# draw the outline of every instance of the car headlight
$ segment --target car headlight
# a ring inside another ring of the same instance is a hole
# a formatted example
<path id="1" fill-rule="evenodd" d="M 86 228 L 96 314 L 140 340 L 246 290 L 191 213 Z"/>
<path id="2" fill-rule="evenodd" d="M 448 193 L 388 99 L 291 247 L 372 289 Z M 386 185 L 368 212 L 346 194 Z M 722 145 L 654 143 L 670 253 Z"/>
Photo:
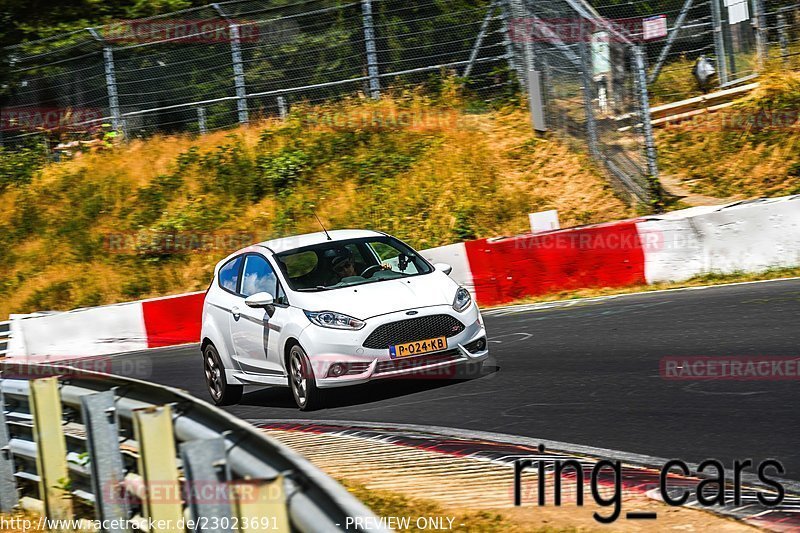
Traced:
<path id="1" fill-rule="evenodd" d="M 347 315 L 330 311 L 322 311 L 318 312 L 304 311 L 309 320 L 313 323 L 319 326 L 328 328 L 350 330 L 357 330 L 364 327 L 365 322 Z"/>
<path id="2" fill-rule="evenodd" d="M 459 312 L 463 311 L 470 305 L 471 301 L 471 297 L 469 292 L 463 287 L 459 287 L 456 293 L 452 306 L 455 311 Z"/>

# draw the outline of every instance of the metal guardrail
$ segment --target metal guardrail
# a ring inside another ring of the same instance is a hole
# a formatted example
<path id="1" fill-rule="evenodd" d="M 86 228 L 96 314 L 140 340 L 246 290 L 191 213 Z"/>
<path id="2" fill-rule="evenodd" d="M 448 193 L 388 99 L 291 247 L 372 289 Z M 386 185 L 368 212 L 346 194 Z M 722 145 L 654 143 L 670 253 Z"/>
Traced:
<path id="1" fill-rule="evenodd" d="M 347 517 L 367 517 L 375 525 L 374 514 L 342 487 L 298 455 L 237 418 L 179 390 L 140 381 L 66 367 L 1 363 L 0 387 L 0 511 L 7 512 L 19 507 L 39 512 L 50 519 L 83 520 L 85 527 L 115 532 L 137 529 L 148 531 L 161 520 L 172 526 L 153 529 L 176 531 L 339 531 L 345 528 L 358 530 Z"/>
<path id="2" fill-rule="evenodd" d="M 11 334 L 10 328 L 11 324 L 8 320 L 5 322 L 0 322 L 0 357 L 5 357 L 8 351 Z"/>

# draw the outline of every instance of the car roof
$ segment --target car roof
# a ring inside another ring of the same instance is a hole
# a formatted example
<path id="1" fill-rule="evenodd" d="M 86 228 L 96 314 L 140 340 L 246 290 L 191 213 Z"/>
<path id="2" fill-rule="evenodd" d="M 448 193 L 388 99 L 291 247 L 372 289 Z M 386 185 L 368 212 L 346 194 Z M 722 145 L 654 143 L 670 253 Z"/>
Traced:
<path id="1" fill-rule="evenodd" d="M 259 243 L 259 246 L 266 247 L 276 253 L 327 242 L 328 238 L 326 234 L 322 232 L 312 233 L 270 240 Z M 335 241 L 381 236 L 385 234 L 370 230 L 363 230 L 348 229 L 344 230 L 333 230 L 328 232 L 330 236 L 330 240 Z"/>

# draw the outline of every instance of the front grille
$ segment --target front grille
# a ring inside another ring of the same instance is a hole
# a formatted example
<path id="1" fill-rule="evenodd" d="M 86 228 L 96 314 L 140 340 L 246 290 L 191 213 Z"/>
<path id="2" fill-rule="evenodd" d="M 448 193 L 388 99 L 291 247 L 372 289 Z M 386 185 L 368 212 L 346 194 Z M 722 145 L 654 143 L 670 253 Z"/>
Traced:
<path id="1" fill-rule="evenodd" d="M 440 337 L 452 337 L 462 332 L 465 328 L 464 324 L 452 316 L 443 314 L 441 315 L 432 315 L 398 321 L 382 325 L 375 329 L 368 337 L 363 344 L 364 348 L 379 349 L 387 349 L 393 345 Z"/>
<path id="2" fill-rule="evenodd" d="M 414 357 L 382 361 L 377 364 L 375 372 L 376 375 L 401 370 L 423 370 L 429 366 L 442 363 L 455 362 L 462 359 L 458 350 L 450 350 L 450 351 L 418 356 Z"/>

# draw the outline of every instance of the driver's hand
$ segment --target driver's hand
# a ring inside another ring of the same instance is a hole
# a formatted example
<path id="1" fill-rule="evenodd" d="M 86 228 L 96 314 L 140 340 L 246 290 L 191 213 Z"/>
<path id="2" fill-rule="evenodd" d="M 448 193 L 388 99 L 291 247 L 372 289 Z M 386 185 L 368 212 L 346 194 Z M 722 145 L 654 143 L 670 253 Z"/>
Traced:
<path id="1" fill-rule="evenodd" d="M 382 263 L 381 266 L 382 270 L 390 270 L 392 269 L 391 265 L 390 265 L 386 263 Z"/>

